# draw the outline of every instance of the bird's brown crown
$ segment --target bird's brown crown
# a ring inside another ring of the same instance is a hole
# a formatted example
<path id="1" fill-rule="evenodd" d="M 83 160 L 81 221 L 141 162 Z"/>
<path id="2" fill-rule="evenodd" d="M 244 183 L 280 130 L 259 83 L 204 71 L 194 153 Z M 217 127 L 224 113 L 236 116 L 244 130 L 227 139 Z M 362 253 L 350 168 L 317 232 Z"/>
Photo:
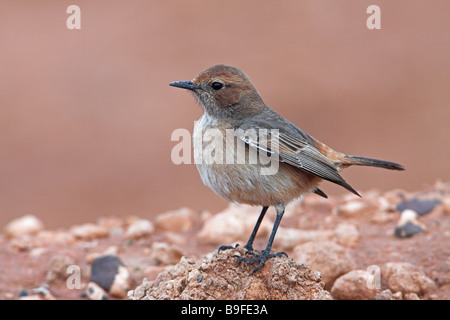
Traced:
<path id="1" fill-rule="evenodd" d="M 237 68 L 230 66 L 219 64 L 220 65 L 215 65 L 199 73 L 192 82 L 195 85 L 201 88 L 204 92 L 209 93 L 210 98 L 215 101 L 215 106 L 221 108 L 227 107 L 238 104 L 241 100 L 243 96 L 249 94 L 258 95 L 249 77 L 243 72 Z"/>

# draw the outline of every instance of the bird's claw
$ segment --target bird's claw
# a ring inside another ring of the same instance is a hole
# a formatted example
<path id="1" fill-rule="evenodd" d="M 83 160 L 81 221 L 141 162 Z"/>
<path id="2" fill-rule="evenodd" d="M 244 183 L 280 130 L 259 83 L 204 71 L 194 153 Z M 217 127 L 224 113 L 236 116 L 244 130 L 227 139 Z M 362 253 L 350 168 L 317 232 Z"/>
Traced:
<path id="1" fill-rule="evenodd" d="M 233 249 L 235 249 L 240 246 L 239 245 L 237 242 L 235 246 L 225 245 L 223 245 L 219 247 L 217 252 L 218 254 L 222 251 Z"/>
<path id="2" fill-rule="evenodd" d="M 251 274 L 253 274 L 260 269 L 269 258 L 285 256 L 288 257 L 288 256 L 285 252 L 281 252 L 271 253 L 263 249 L 262 253 L 257 253 L 253 251 L 247 251 L 246 254 L 249 254 L 253 256 L 253 258 L 246 258 L 239 255 L 233 255 L 233 257 L 236 257 L 240 262 L 244 262 L 249 263 L 259 262 L 258 266 L 252 270 Z"/>

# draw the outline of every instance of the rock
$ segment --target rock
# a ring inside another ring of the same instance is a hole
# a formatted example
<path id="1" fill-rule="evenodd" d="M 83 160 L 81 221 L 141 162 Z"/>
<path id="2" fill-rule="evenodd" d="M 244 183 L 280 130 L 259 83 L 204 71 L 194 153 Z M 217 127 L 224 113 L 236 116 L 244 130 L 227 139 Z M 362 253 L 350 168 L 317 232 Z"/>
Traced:
<path id="1" fill-rule="evenodd" d="M 326 241 L 333 241 L 345 247 L 355 247 L 360 239 L 360 235 L 358 230 L 354 224 L 348 223 L 340 223 L 335 230 L 303 230 L 292 228 L 287 228 L 279 227 L 274 243 L 275 246 L 284 250 L 291 250 L 296 246 L 307 242 Z"/>
<path id="2" fill-rule="evenodd" d="M 28 295 L 28 294 L 20 296 L 19 300 L 55 300 L 55 298 L 49 290 L 49 289 L 47 284 L 43 284 L 38 287 L 31 290 L 32 295 Z"/>
<path id="3" fill-rule="evenodd" d="M 79 225 L 71 227 L 70 230 L 71 234 L 76 238 L 90 241 L 99 238 L 107 237 L 109 234 L 108 229 L 102 226 L 90 223 L 86 223 L 86 224 Z"/>
<path id="4" fill-rule="evenodd" d="M 414 211 L 420 216 L 424 215 L 432 211 L 437 205 L 441 203 L 442 202 L 438 199 L 422 199 L 414 197 L 415 198 L 408 199 L 403 201 L 398 204 L 396 208 L 399 212 L 403 212 L 405 210 L 412 210 Z"/>
<path id="5" fill-rule="evenodd" d="M 400 291 L 404 294 L 414 293 L 420 296 L 428 293 L 437 287 L 435 283 L 429 278 L 425 274 L 422 268 L 406 262 L 388 262 L 382 266 L 381 271 L 382 281 L 394 292 Z"/>
<path id="6" fill-rule="evenodd" d="M 377 196 L 379 197 L 375 200 L 377 207 L 378 211 L 383 212 L 393 211 L 395 210 L 395 206 L 388 201 L 385 196 Z"/>
<path id="7" fill-rule="evenodd" d="M 70 265 L 74 265 L 75 261 L 70 257 L 66 255 L 57 255 L 52 257 L 50 261 L 50 266 L 47 272 L 46 279 L 49 282 L 55 281 L 55 280 L 59 279 L 63 280 L 67 279 L 70 275 L 71 274 L 67 273 L 67 269 Z"/>
<path id="8" fill-rule="evenodd" d="M 296 246 L 304 243 L 318 241 L 322 241 L 329 240 L 333 238 L 334 234 L 333 230 L 305 230 L 290 228 L 279 227 L 274 241 L 274 247 L 280 248 L 283 250 L 291 250 Z"/>
<path id="9" fill-rule="evenodd" d="M 134 221 L 128 226 L 128 227 L 125 233 L 125 238 L 128 239 L 136 239 L 147 236 L 153 233 L 154 231 L 154 227 L 151 221 L 150 221 L 146 219 L 138 219 Z"/>
<path id="10" fill-rule="evenodd" d="M 250 300 L 255 299 L 267 300 L 284 299 L 331 299 L 330 295 L 323 287 L 323 283 L 320 278 L 320 274 L 311 270 L 305 265 L 296 264 L 293 260 L 283 257 L 269 259 L 261 269 L 254 274 L 249 275 L 256 265 L 238 261 L 233 254 L 245 255 L 245 249 L 239 248 L 223 251 L 219 254 L 215 251 L 198 260 L 188 259 L 183 257 L 177 265 L 167 268 L 153 281 L 144 280 L 136 289 L 129 292 L 128 297 L 133 300 L 162 299 L 202 299 Z"/>
<path id="11" fill-rule="evenodd" d="M 28 295 L 19 297 L 19 300 L 45 300 L 41 295 L 37 294 L 32 294 L 34 295 Z"/>
<path id="12" fill-rule="evenodd" d="M 358 229 L 354 224 L 350 223 L 339 223 L 334 231 L 333 236 L 333 237 L 337 243 L 345 247 L 349 247 L 351 248 L 356 247 L 361 237 Z"/>
<path id="13" fill-rule="evenodd" d="M 407 238 L 419 233 L 423 232 L 423 230 L 420 226 L 415 224 L 411 222 L 407 222 L 402 225 L 395 228 L 394 233 L 397 238 Z"/>
<path id="14" fill-rule="evenodd" d="M 410 294 L 405 294 L 405 300 L 420 300 L 420 299 L 417 294 L 413 293 L 408 293 Z"/>
<path id="15" fill-rule="evenodd" d="M 346 217 L 351 217 L 356 215 L 362 212 L 368 208 L 368 203 L 360 200 L 351 200 L 343 204 L 339 205 L 334 208 L 334 214 L 337 214 Z"/>
<path id="16" fill-rule="evenodd" d="M 43 246 L 47 247 L 53 245 L 58 245 L 69 246 L 73 245 L 74 240 L 74 236 L 68 232 L 60 230 L 48 231 L 50 230 L 43 230 L 38 233 L 34 238 L 34 246 Z"/>
<path id="17" fill-rule="evenodd" d="M 414 210 L 410 209 L 406 209 L 402 211 L 401 216 L 397 225 L 393 233 L 399 238 L 406 238 L 422 232 L 426 227 L 417 220 L 418 214 Z"/>
<path id="18" fill-rule="evenodd" d="M 39 247 L 43 247 L 47 249 L 51 246 L 60 245 L 67 246 L 69 247 L 73 245 L 75 239 L 73 235 L 65 231 L 53 231 L 43 230 L 35 235 L 28 234 L 24 234 L 20 236 L 12 238 L 10 242 L 11 247 L 20 250 L 29 250 L 33 248 Z"/>
<path id="19" fill-rule="evenodd" d="M 311 242 L 296 246 L 294 249 L 293 258 L 297 263 L 306 263 L 314 270 L 321 271 L 322 279 L 325 283 L 325 288 L 329 290 L 336 278 L 354 269 L 355 267 L 355 262 L 347 249 L 331 241 L 320 241 L 318 242 Z"/>
<path id="20" fill-rule="evenodd" d="M 386 289 L 376 294 L 375 299 L 378 300 L 403 300 L 403 297 L 402 292 L 396 292 L 394 295 L 390 289 Z"/>
<path id="21" fill-rule="evenodd" d="M 44 228 L 44 224 L 36 217 L 33 215 L 26 215 L 19 218 L 13 220 L 6 225 L 4 229 L 5 236 L 12 238 L 24 235 L 36 234 Z"/>
<path id="22" fill-rule="evenodd" d="M 155 224 L 157 228 L 166 231 L 171 231 L 175 232 L 186 231 L 192 229 L 194 225 L 194 220 L 196 213 L 194 210 L 186 208 L 180 208 L 179 210 L 175 210 L 171 211 L 158 215 L 155 219 Z"/>
<path id="23" fill-rule="evenodd" d="M 443 210 L 445 214 L 450 214 L 450 196 L 447 196 L 447 197 L 443 199 L 442 203 L 443 207 Z"/>
<path id="24" fill-rule="evenodd" d="M 373 275 L 365 270 L 352 270 L 337 279 L 334 283 L 330 292 L 333 298 L 343 300 L 371 300 L 375 299 L 379 291 L 378 289 L 373 287 Z"/>
<path id="25" fill-rule="evenodd" d="M 85 288 L 85 293 L 88 299 L 93 300 L 106 300 L 108 299 L 108 295 L 106 291 L 96 283 L 91 281 L 87 284 L 86 290 Z"/>
<path id="26" fill-rule="evenodd" d="M 90 282 L 94 283 L 104 290 L 104 292 L 116 297 L 121 298 L 125 297 L 130 286 L 130 274 L 128 269 L 120 259 L 120 258 L 114 255 L 105 255 L 95 259 L 92 264 L 91 271 L 91 277 Z M 103 292 L 98 290 L 97 286 L 92 285 L 88 286 L 85 293 L 91 298 L 96 299 L 104 299 L 104 295 Z"/>
<path id="27" fill-rule="evenodd" d="M 185 255 L 184 251 L 178 247 L 162 242 L 153 242 L 151 248 L 151 252 L 150 257 L 159 265 L 172 265 L 178 263 L 182 256 Z"/>
<path id="28" fill-rule="evenodd" d="M 260 209 L 253 207 L 242 205 L 231 204 L 226 210 L 219 213 L 206 220 L 202 228 L 197 236 L 201 240 L 215 244 L 227 245 L 237 241 L 246 241 L 250 236 L 259 216 Z M 266 219 L 263 220 L 258 231 L 257 238 L 261 236 L 265 236 L 269 234 L 272 228 L 273 223 L 268 220 L 269 211 L 266 215 Z"/>

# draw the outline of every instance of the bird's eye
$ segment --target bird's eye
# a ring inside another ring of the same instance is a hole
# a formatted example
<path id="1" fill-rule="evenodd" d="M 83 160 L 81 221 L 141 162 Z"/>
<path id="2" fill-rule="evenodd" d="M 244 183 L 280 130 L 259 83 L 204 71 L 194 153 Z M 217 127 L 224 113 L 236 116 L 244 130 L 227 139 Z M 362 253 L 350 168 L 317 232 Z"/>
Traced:
<path id="1" fill-rule="evenodd" d="M 211 85 L 211 87 L 215 90 L 221 90 L 219 89 L 223 88 L 224 85 L 222 83 L 218 82 L 213 82 Z"/>

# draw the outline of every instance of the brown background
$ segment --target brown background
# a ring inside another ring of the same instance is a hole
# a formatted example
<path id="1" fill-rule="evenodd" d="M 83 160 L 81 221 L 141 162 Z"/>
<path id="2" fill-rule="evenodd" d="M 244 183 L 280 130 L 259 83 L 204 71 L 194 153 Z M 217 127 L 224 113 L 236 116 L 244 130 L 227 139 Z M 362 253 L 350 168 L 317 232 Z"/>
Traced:
<path id="1" fill-rule="evenodd" d="M 100 216 L 138 215 L 145 217 L 182 206 L 217 211 L 226 206 L 226 202 L 202 185 L 194 165 L 177 166 L 171 163 L 170 152 L 175 143 L 169 138 L 176 127 L 192 130 L 193 123 L 201 114 L 201 109 L 187 93 L 168 86 L 171 81 L 192 79 L 199 71 L 218 62 L 242 68 L 252 79 L 267 104 L 318 139 L 340 151 L 401 162 L 408 170 L 401 173 L 369 168 L 350 168 L 343 175 L 357 190 L 402 188 L 413 191 L 432 184 L 438 179 L 449 181 L 450 133 L 449 18 L 450 4 L 449 0 L 345 1 L 265 1 L 261 0 L 215 1 L 1 1 L 0 10 L 0 227 L 13 218 L 26 214 L 36 214 L 49 228 L 96 220 Z M 72 3 L 81 7 L 81 30 L 71 31 L 66 28 L 67 8 Z M 366 9 L 371 3 L 381 6 L 381 30 L 368 30 Z M 325 182 L 322 189 L 331 195 L 344 191 Z"/>

